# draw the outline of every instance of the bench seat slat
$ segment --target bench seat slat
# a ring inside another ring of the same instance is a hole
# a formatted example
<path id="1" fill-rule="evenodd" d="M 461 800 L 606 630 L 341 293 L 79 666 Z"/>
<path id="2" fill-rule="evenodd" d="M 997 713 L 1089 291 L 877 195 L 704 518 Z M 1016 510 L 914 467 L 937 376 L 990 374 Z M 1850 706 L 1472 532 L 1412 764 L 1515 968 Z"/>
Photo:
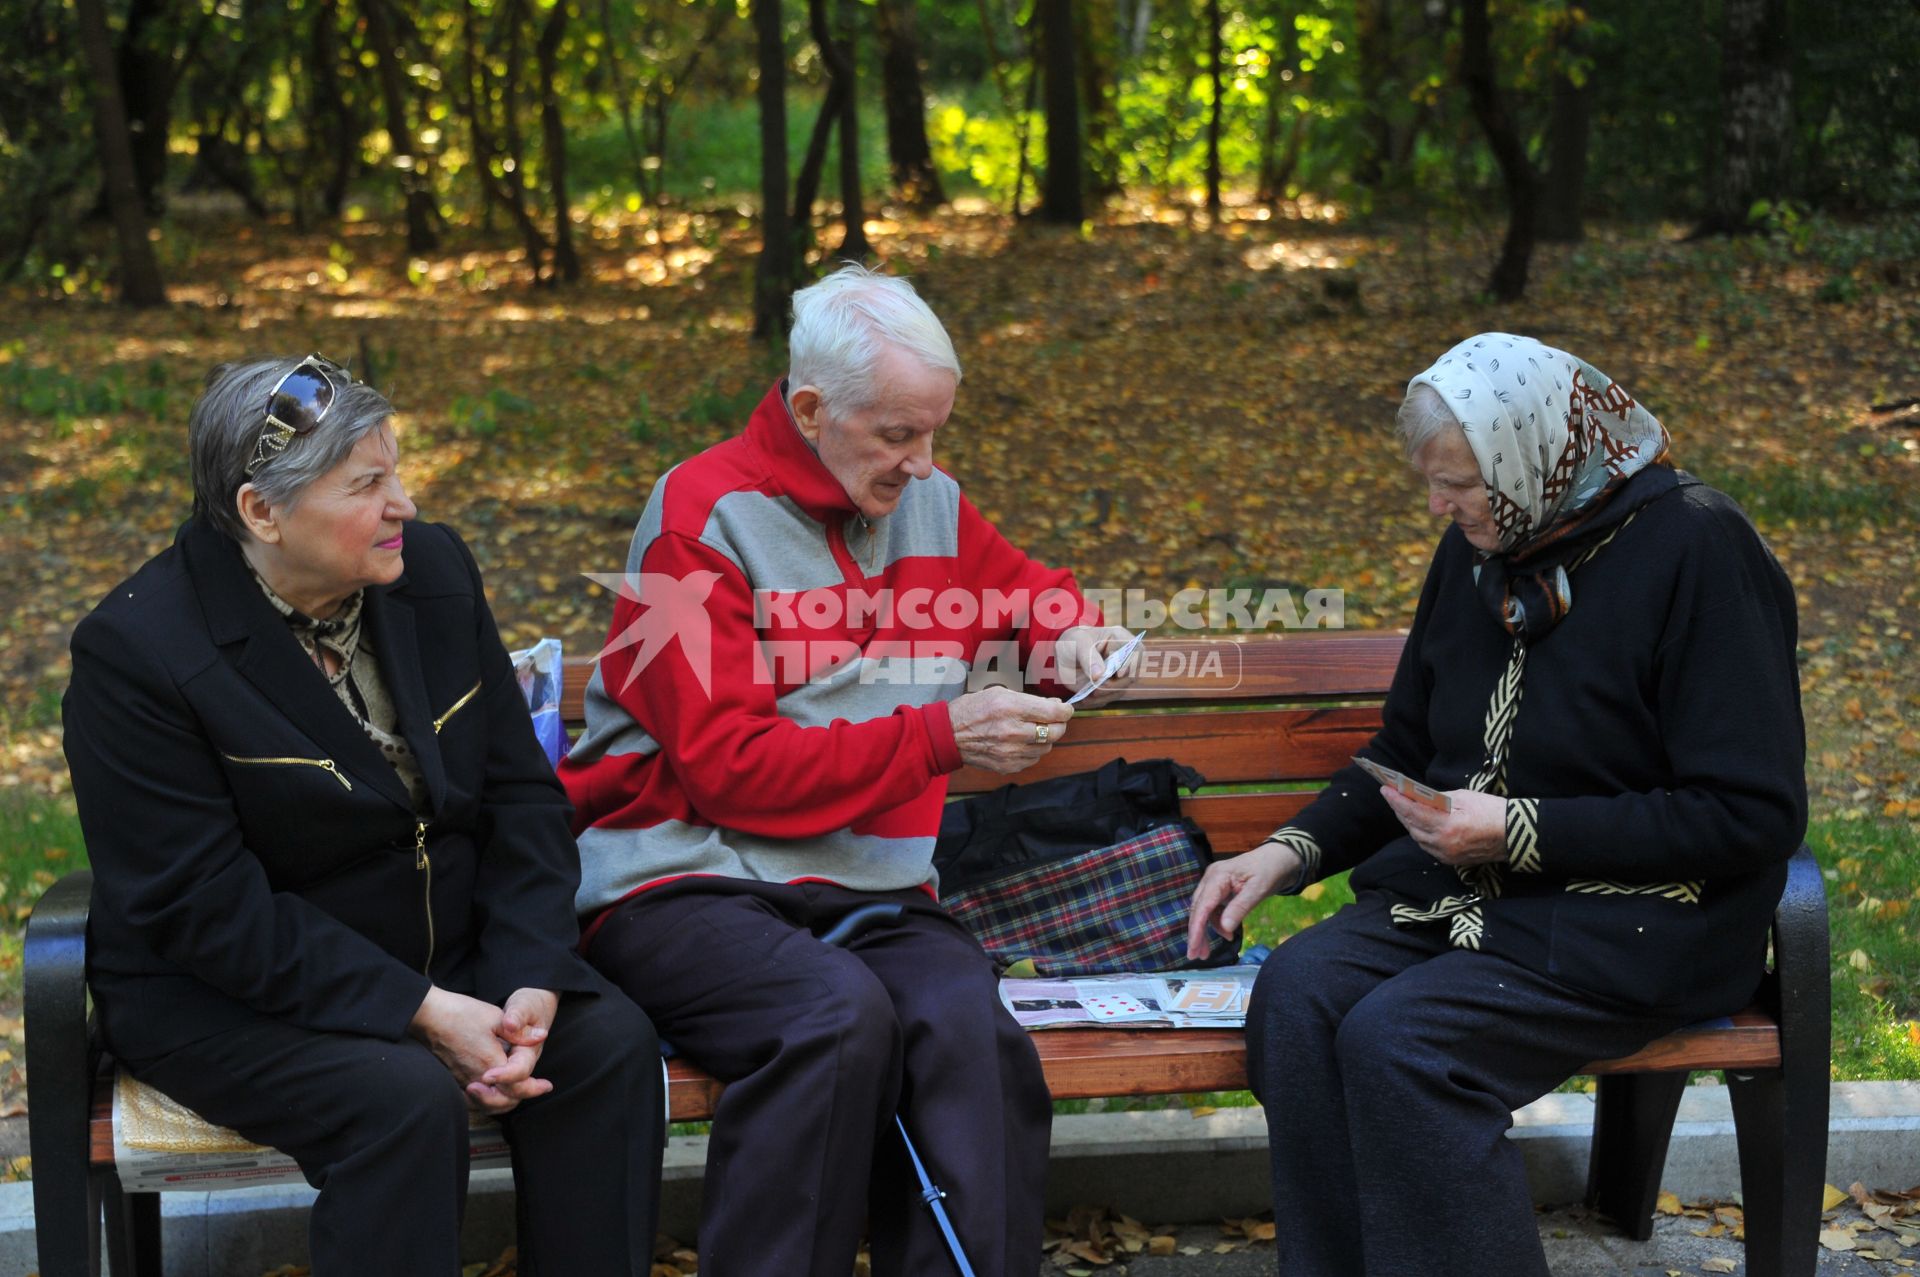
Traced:
<path id="1" fill-rule="evenodd" d="M 1077 1099 L 1242 1090 L 1246 1088 L 1244 1037 L 1239 1030 L 1068 1029 L 1043 1031 L 1032 1035 L 1054 1098 Z M 1664 1037 L 1629 1057 L 1590 1063 L 1578 1072 L 1589 1076 L 1702 1069 L 1761 1069 L 1778 1067 L 1781 1059 L 1777 1025 L 1763 1009 L 1751 1006 L 1723 1024 L 1690 1027 Z M 669 1063 L 671 1111 L 675 1122 L 710 1120 L 723 1085 L 683 1059 Z M 112 1165 L 111 1082 L 105 1079 L 95 1088 L 90 1135 L 92 1164 Z"/>

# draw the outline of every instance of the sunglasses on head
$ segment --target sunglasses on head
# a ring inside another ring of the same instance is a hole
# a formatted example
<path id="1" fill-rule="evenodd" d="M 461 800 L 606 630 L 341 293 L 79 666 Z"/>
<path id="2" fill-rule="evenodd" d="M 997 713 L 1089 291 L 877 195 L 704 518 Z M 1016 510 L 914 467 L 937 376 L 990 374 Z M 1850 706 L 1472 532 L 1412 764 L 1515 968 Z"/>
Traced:
<path id="1" fill-rule="evenodd" d="M 243 471 L 249 478 L 284 451 L 293 439 L 307 435 L 317 428 L 336 398 L 336 373 L 340 382 L 350 382 L 351 376 L 344 367 L 318 354 L 311 354 L 278 380 L 270 392 L 262 429 L 253 455 Z"/>

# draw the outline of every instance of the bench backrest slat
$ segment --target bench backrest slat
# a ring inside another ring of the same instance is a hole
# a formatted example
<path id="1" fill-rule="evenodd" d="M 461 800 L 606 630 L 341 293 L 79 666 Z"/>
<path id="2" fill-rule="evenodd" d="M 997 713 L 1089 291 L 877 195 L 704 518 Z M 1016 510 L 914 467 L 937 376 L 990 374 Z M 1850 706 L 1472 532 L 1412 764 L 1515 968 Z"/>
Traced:
<path id="1" fill-rule="evenodd" d="M 1145 646 L 1153 659 L 1154 685 L 1130 690 L 1121 702 L 1130 705 L 1180 704 L 1201 701 L 1213 704 L 1289 702 L 1379 701 L 1389 686 L 1405 640 L 1399 631 L 1301 633 L 1278 640 L 1262 637 L 1243 639 L 1153 638 Z M 583 718 L 583 694 L 594 664 L 590 658 L 567 658 L 561 717 L 577 729 Z"/>
<path id="2" fill-rule="evenodd" d="M 1243 852 L 1298 812 L 1312 796 L 1311 786 L 1335 772 L 1378 729 L 1380 708 L 1405 640 L 1398 632 L 1364 632 L 1227 640 L 1199 638 L 1150 639 L 1145 647 L 1159 674 L 1150 686 L 1131 689 L 1114 705 L 1076 717 L 1062 743 L 1033 768 L 1010 777 L 968 767 L 953 775 L 949 792 L 960 795 L 1097 768 L 1112 759 L 1175 758 L 1201 772 L 1210 790 L 1184 800 L 1183 809 L 1205 830 L 1217 855 Z M 561 714 L 575 734 L 582 726 L 584 689 L 593 669 L 590 659 L 568 659 Z M 1220 787 L 1264 786 L 1265 792 L 1212 792 Z M 1190 675 L 1207 667 L 1216 672 L 1197 679 Z"/>
<path id="3" fill-rule="evenodd" d="M 965 768 L 952 777 L 950 792 L 970 793 L 993 789 L 1015 780 L 1023 783 L 1097 768 L 1115 757 L 1137 761 L 1153 757 L 1173 757 L 1197 770 L 1209 784 L 1323 781 L 1373 736 L 1381 720 L 1377 706 L 1318 709 L 1195 711 L 1150 714 L 1096 712 L 1075 718 L 1067 727 L 1066 738 L 1034 766 L 1012 778 L 976 768 Z"/>

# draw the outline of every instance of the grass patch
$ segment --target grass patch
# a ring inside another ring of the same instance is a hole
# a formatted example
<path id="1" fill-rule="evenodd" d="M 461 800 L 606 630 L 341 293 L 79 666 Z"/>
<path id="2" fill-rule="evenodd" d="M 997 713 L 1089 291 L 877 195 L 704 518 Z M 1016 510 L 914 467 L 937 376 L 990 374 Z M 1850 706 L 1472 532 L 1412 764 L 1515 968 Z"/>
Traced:
<path id="1" fill-rule="evenodd" d="M 1887 525 L 1905 521 L 1907 497 L 1892 484 L 1869 477 L 1833 480 L 1820 467 L 1786 464 L 1772 464 L 1750 469 L 1700 467 L 1700 478 L 1736 500 L 1759 525 L 1773 527 L 1788 522 L 1846 528 L 1868 524 Z"/>
<path id="2" fill-rule="evenodd" d="M 58 432 L 68 431 L 78 418 L 136 416 L 158 421 L 179 415 L 168 367 L 156 360 L 135 371 L 116 367 L 100 374 L 75 375 L 54 367 L 28 363 L 22 358 L 23 344 L 17 341 L 0 351 L 0 409 L 23 417 L 54 420 Z"/>
<path id="3" fill-rule="evenodd" d="M 0 927 L 0 1005 L 18 1006 L 22 992 L 22 937 L 26 918 L 42 893 L 68 871 L 88 866 L 78 820 L 71 798 L 54 798 L 23 789 L 0 790 L 0 909 L 5 909 L 6 925 Z"/>
<path id="4" fill-rule="evenodd" d="M 1833 1075 L 1836 1080 L 1895 1080 L 1920 1078 L 1920 831 L 1911 822 L 1820 820 L 1809 829 L 1808 839 L 1828 879 L 1829 914 L 1832 933 Z"/>

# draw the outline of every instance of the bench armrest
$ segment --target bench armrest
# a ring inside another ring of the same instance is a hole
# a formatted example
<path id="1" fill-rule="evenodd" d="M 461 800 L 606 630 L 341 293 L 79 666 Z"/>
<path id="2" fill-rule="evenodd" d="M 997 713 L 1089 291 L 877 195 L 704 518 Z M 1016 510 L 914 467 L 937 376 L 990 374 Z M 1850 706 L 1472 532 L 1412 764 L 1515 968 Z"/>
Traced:
<path id="1" fill-rule="evenodd" d="M 94 1062 L 88 1024 L 85 950 L 92 872 L 78 869 L 59 880 L 37 901 L 24 932 L 24 1005 L 27 1065 L 30 1082 L 29 1135 L 36 1167 L 78 1156 L 84 1164 Z"/>
<path id="2" fill-rule="evenodd" d="M 1790 1071 L 1809 1068 L 1825 1075 L 1831 1051 L 1831 966 L 1828 909 L 1823 875 L 1809 848 L 1804 845 L 1789 859 L 1787 883 L 1775 912 L 1773 924 L 1774 982 L 1779 1016 L 1783 1067 Z"/>

